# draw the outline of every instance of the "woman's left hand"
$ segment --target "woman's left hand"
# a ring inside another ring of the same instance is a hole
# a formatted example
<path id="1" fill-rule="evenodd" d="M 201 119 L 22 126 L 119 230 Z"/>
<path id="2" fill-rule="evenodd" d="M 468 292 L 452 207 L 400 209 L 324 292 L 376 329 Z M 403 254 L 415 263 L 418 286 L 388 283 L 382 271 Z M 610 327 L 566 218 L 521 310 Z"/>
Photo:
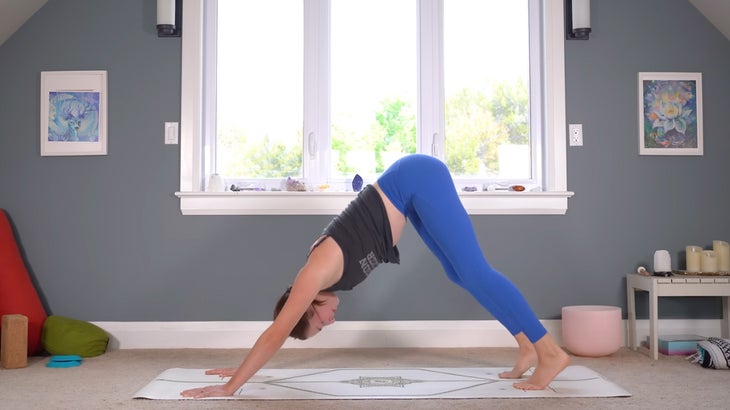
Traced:
<path id="1" fill-rule="evenodd" d="M 205 374 L 208 375 L 217 375 L 221 377 L 222 378 L 230 377 L 234 375 L 237 369 L 238 368 L 218 368 L 214 369 L 206 370 Z"/>
<path id="2" fill-rule="evenodd" d="M 216 385 L 208 386 L 186 390 L 181 392 L 181 396 L 186 397 L 194 398 L 196 399 L 208 397 L 223 397 L 232 395 L 232 393 L 229 393 L 226 388 L 226 383 L 221 385 Z"/>

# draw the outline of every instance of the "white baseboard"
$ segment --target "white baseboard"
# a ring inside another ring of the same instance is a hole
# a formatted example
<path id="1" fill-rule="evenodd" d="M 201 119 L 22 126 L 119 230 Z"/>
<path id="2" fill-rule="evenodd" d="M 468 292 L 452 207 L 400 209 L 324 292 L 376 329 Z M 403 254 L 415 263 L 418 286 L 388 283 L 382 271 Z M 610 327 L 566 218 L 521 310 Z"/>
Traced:
<path id="1" fill-rule="evenodd" d="M 316 337 L 306 341 L 288 339 L 283 348 L 447 348 L 470 347 L 516 347 L 516 341 L 497 320 L 484 321 L 388 321 L 366 322 L 338 322 L 328 327 Z M 266 329 L 270 322 L 92 322 L 110 334 L 110 349 L 159 349 L 182 348 L 251 348 L 260 334 Z M 659 320 L 659 334 L 696 334 L 704 336 L 720 336 L 721 319 L 701 319 Z M 561 320 L 543 320 L 543 324 L 556 341 L 562 345 Z M 649 320 L 637 320 L 637 340 L 644 340 L 649 334 Z M 626 340 L 626 321 L 624 321 L 624 340 Z"/>
<path id="2" fill-rule="evenodd" d="M 465 347 L 488 346 L 510 346 L 515 343 L 508 332 L 496 321 L 391 321 L 359 322 L 338 322 L 328 327 L 315 337 L 306 341 L 288 339 L 283 348 L 365 348 L 388 347 Z M 161 348 L 250 348 L 271 322 L 93 322 L 111 335 L 110 349 Z"/>

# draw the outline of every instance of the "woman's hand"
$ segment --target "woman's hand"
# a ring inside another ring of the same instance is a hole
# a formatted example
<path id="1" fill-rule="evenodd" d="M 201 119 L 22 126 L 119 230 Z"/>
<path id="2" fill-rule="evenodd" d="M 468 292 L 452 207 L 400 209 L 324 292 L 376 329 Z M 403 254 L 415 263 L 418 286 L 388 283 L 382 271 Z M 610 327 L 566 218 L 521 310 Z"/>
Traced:
<path id="1" fill-rule="evenodd" d="M 231 396 L 232 394 L 227 391 L 227 384 L 217 385 L 208 386 L 186 390 L 180 393 L 182 397 L 188 397 L 198 399 L 208 397 L 222 397 Z"/>
<path id="2" fill-rule="evenodd" d="M 191 389 L 181 392 L 181 396 L 186 397 L 198 398 L 213 397 L 223 397 L 232 395 L 232 393 L 228 393 L 227 384 L 223 384 L 221 385 L 215 385 Z M 207 375 L 218 375 L 222 378 L 231 377 L 237 369 L 235 368 L 217 368 L 208 370 L 204 373 Z"/>
<path id="3" fill-rule="evenodd" d="M 237 368 L 219 368 L 215 369 L 211 369 L 206 371 L 205 374 L 208 375 L 218 375 L 222 378 L 229 377 L 233 376 Z"/>

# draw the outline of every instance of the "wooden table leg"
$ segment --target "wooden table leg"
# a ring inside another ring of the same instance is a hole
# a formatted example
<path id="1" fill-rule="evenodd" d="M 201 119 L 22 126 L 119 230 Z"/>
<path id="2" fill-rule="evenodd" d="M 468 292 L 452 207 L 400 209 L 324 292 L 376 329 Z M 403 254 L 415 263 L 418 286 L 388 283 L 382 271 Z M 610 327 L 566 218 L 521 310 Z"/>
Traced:
<path id="1" fill-rule="evenodd" d="M 627 277 L 627 308 L 628 330 L 628 341 L 629 347 L 633 350 L 637 350 L 637 343 L 636 336 L 637 338 L 636 321 L 635 296 L 635 288 L 631 284 L 631 279 Z"/>
<path id="2" fill-rule="evenodd" d="M 658 297 L 653 285 L 652 288 L 649 292 L 649 311 L 650 333 L 650 337 L 649 341 L 650 343 L 651 355 L 654 360 L 658 360 Z"/>
<path id="3" fill-rule="evenodd" d="M 724 296 L 722 297 L 723 311 L 723 318 L 721 324 L 721 337 L 725 339 L 730 339 L 730 297 Z"/>

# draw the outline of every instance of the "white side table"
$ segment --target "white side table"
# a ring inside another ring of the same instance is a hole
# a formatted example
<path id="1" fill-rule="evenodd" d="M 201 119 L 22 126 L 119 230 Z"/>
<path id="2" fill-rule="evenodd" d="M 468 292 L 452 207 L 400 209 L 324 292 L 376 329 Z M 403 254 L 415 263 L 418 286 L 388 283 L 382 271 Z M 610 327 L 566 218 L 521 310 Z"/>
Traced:
<path id="1" fill-rule="evenodd" d="M 668 296 L 722 296 L 723 318 L 721 322 L 721 334 L 723 338 L 729 338 L 730 326 L 730 276 L 696 276 L 680 275 L 668 277 L 648 276 L 631 273 L 627 275 L 627 295 L 628 335 L 629 347 L 636 351 L 637 345 L 635 294 L 637 290 L 649 292 L 650 347 L 652 356 L 654 360 L 658 359 L 658 298 Z"/>

